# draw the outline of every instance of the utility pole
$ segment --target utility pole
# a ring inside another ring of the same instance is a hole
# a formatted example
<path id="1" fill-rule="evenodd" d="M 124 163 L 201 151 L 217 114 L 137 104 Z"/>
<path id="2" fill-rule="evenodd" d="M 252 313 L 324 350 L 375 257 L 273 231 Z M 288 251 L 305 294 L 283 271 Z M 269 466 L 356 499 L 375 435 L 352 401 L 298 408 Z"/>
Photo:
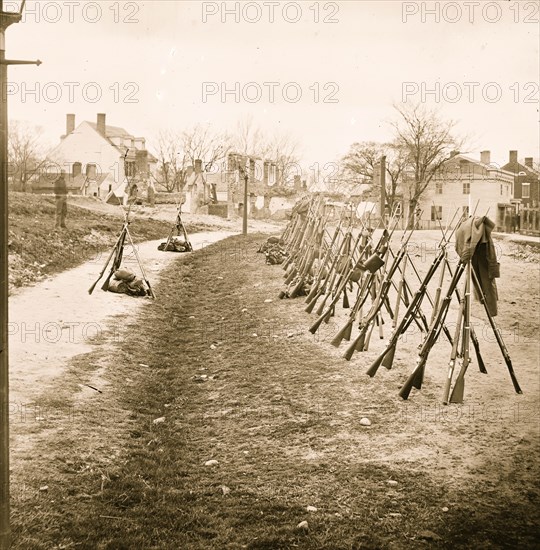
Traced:
<path id="1" fill-rule="evenodd" d="M 243 221 L 243 236 L 247 235 L 248 229 L 247 219 L 248 203 L 248 177 L 247 170 L 244 174 L 244 194 Z"/>
<path id="2" fill-rule="evenodd" d="M 380 183 L 381 187 L 380 198 L 380 206 L 381 220 L 385 220 L 386 202 L 386 186 L 385 188 L 386 180 L 386 155 L 382 155 L 380 162 Z"/>
<path id="3" fill-rule="evenodd" d="M 11 544 L 10 525 L 9 455 L 9 387 L 8 332 L 8 122 L 7 99 L 7 66 L 15 64 L 33 64 L 40 65 L 41 61 L 6 60 L 5 55 L 5 31 L 11 24 L 20 22 L 26 0 L 22 1 L 19 13 L 3 11 L 3 0 L 0 0 L 0 91 L 1 97 L 0 104 L 0 550 L 8 550 Z"/>

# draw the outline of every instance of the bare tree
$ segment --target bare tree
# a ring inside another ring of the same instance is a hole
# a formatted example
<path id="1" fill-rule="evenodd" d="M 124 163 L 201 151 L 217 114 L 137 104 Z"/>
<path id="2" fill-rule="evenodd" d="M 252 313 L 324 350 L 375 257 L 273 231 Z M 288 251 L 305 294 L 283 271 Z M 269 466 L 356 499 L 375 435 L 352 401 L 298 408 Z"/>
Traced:
<path id="1" fill-rule="evenodd" d="M 391 212 L 398 193 L 404 171 L 407 165 L 407 157 L 401 147 L 395 143 L 359 142 L 352 145 L 348 153 L 342 159 L 339 179 L 348 188 L 350 193 L 364 184 L 370 184 L 370 194 L 380 196 L 380 184 L 374 177 L 376 166 L 380 163 L 382 156 L 386 156 L 386 180 L 385 191 L 387 202 Z"/>
<path id="2" fill-rule="evenodd" d="M 263 156 L 268 148 L 268 144 L 264 137 L 264 133 L 260 127 L 255 125 L 252 114 L 250 114 L 237 121 L 236 127 L 232 141 L 232 146 L 235 152 L 245 155 Z"/>
<path id="3" fill-rule="evenodd" d="M 299 165 L 298 151 L 298 141 L 288 133 L 268 135 L 255 123 L 252 114 L 244 117 L 237 122 L 236 129 L 232 142 L 232 149 L 242 155 L 258 157 L 275 162 L 277 171 L 277 178 L 276 185 L 281 186 L 291 183 L 294 179 L 294 175 L 301 175 L 302 171 Z"/>
<path id="4" fill-rule="evenodd" d="M 156 144 L 156 156 L 158 160 L 158 174 L 156 183 L 158 187 L 170 193 L 183 187 L 182 182 L 185 176 L 188 160 L 183 149 L 183 142 L 181 134 L 170 130 L 163 130 L 158 133 Z"/>
<path id="5" fill-rule="evenodd" d="M 403 183 L 408 192 L 409 208 L 409 225 L 413 224 L 416 209 L 420 198 L 429 185 L 433 177 L 446 162 L 456 155 L 463 145 L 463 140 L 459 140 L 453 136 L 455 121 L 443 121 L 437 112 L 422 105 L 406 105 L 400 106 L 394 106 L 399 116 L 395 121 L 391 123 L 395 131 L 395 145 L 401 152 L 406 162 L 404 173 Z"/>
<path id="6" fill-rule="evenodd" d="M 33 126 L 17 121 L 12 121 L 9 126 L 8 141 L 8 155 L 9 171 L 14 189 L 19 191 L 26 192 L 29 183 L 33 176 L 38 175 L 41 168 L 46 162 L 46 151 L 41 141 L 43 132 L 41 128 Z"/>
<path id="7" fill-rule="evenodd" d="M 225 159 L 231 147 L 231 138 L 225 133 L 213 133 L 209 126 L 196 125 L 192 128 L 183 132 L 182 137 L 182 146 L 185 157 L 194 165 L 195 160 L 203 160 L 205 170 L 211 170 L 215 163 L 221 160 Z"/>
<path id="8" fill-rule="evenodd" d="M 293 183 L 295 175 L 302 176 L 302 170 L 299 164 L 299 160 L 297 152 L 298 146 L 298 141 L 289 134 L 286 133 L 282 134 L 277 134 L 267 143 L 262 156 L 267 159 L 272 160 L 276 163 L 278 176 L 277 185 L 281 186 Z"/>
<path id="9" fill-rule="evenodd" d="M 159 132 L 156 147 L 158 162 L 158 172 L 157 185 L 168 192 L 182 191 L 187 182 L 189 166 L 194 166 L 196 160 L 202 160 L 205 170 L 211 170 L 215 163 L 225 158 L 230 148 L 230 138 L 224 133 L 213 133 L 208 126 L 197 125 L 182 132 L 178 132 L 170 130 Z"/>

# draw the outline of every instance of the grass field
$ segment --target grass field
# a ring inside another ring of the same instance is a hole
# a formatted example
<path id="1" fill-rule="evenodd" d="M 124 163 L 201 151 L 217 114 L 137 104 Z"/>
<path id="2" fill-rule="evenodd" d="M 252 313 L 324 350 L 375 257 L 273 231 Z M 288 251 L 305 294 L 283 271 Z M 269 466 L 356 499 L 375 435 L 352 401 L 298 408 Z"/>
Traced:
<path id="1" fill-rule="evenodd" d="M 160 300 L 144 308 L 137 318 L 124 320 L 125 332 L 113 342 L 104 336 L 94 353 L 78 356 L 53 392 L 44 393 L 38 409 L 12 414 L 13 458 L 13 548 L 42 549 L 266 549 L 537 548 L 539 533 L 538 397 L 537 320 L 531 318 L 524 333 L 535 337 L 525 346 L 511 346 L 526 401 L 517 401 L 491 342 L 482 342 L 490 375 L 470 372 L 466 405 L 443 410 L 438 404 L 441 378 L 447 362 L 448 348 L 438 343 L 426 375 L 425 387 L 404 403 L 396 393 L 414 364 L 415 345 L 405 343 L 397 354 L 396 368 L 369 379 L 364 372 L 382 345 L 374 341 L 372 350 L 348 363 L 328 343 L 337 328 L 330 324 L 314 338 L 306 330 L 313 318 L 303 311 L 303 300 L 277 300 L 284 283 L 280 267 L 265 265 L 263 255 L 255 253 L 264 236 L 254 235 L 247 238 L 235 237 L 184 257 L 163 274 L 156 290 Z M 508 284 L 526 291 L 527 275 L 515 265 L 516 274 Z M 529 298 L 512 295 L 518 310 Z M 79 389 L 81 380 L 101 390 Z M 495 415 L 494 403 L 505 412 L 504 418 Z M 371 427 L 359 424 L 362 417 L 370 417 Z"/>

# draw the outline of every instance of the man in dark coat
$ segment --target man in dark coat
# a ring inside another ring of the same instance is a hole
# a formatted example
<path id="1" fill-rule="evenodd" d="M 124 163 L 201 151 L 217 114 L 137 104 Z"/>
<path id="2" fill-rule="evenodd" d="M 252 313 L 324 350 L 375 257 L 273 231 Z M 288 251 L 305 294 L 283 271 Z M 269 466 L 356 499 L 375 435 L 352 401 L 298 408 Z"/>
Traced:
<path id="1" fill-rule="evenodd" d="M 54 192 L 56 200 L 55 227 L 58 228 L 66 228 L 65 221 L 67 214 L 67 186 L 65 180 L 65 172 L 63 169 L 54 183 Z"/>

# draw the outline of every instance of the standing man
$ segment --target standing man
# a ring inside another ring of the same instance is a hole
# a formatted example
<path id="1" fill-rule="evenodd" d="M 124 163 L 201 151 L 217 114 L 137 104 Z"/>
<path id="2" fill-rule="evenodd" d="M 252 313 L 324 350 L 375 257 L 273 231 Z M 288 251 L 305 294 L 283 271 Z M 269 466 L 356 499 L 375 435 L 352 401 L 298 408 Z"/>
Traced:
<path id="1" fill-rule="evenodd" d="M 54 190 L 56 201 L 55 226 L 57 228 L 66 228 L 65 221 L 67 213 L 67 186 L 65 180 L 65 170 L 61 170 L 59 177 L 54 181 Z"/>
<path id="2" fill-rule="evenodd" d="M 148 183 L 147 190 L 147 199 L 149 204 L 152 208 L 155 207 L 155 187 L 153 182 L 151 178 Z"/>
<path id="3" fill-rule="evenodd" d="M 134 181 L 133 184 L 129 187 L 127 203 L 130 205 L 136 204 L 136 203 L 138 196 L 138 187 L 137 185 Z"/>

